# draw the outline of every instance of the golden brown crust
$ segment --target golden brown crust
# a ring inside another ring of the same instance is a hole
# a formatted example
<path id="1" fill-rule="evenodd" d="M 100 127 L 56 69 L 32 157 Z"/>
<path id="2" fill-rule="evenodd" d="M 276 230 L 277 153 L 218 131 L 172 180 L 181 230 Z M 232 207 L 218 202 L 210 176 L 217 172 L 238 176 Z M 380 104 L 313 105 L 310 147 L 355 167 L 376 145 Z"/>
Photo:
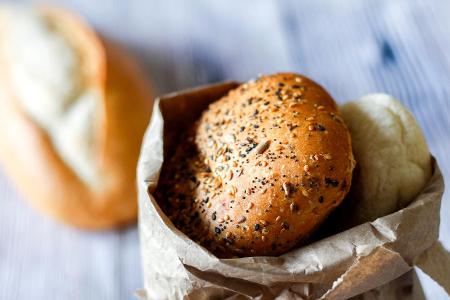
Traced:
<path id="1" fill-rule="evenodd" d="M 96 156 L 100 178 L 98 186 L 91 186 L 80 180 L 69 166 L 65 164 L 59 156 L 46 133 L 31 120 L 18 104 L 15 94 L 8 82 L 7 72 L 0 72 L 0 83 L 4 91 L 0 98 L 2 109 L 0 116 L 0 161 L 6 172 L 26 197 L 40 210 L 63 222 L 82 228 L 99 229 L 120 226 L 134 221 L 137 214 L 135 172 L 141 141 L 151 113 L 152 101 L 151 93 L 143 81 L 142 75 L 135 64 L 115 45 L 108 41 L 102 41 L 79 19 L 64 11 L 53 8 L 46 8 L 41 12 L 57 24 L 59 32 L 66 32 L 72 43 L 76 45 L 81 57 L 83 57 L 86 84 L 96 87 L 102 92 L 102 110 L 97 113 L 96 118 L 98 125 Z"/>
<path id="2" fill-rule="evenodd" d="M 354 163 L 349 132 L 339 115 L 335 102 L 320 86 L 307 78 L 296 74 L 285 73 L 262 77 L 254 82 L 243 85 L 209 106 L 170 161 L 164 167 L 157 195 L 162 207 L 178 227 L 192 238 L 220 256 L 278 255 L 285 252 L 307 237 L 342 200 L 350 188 Z"/>

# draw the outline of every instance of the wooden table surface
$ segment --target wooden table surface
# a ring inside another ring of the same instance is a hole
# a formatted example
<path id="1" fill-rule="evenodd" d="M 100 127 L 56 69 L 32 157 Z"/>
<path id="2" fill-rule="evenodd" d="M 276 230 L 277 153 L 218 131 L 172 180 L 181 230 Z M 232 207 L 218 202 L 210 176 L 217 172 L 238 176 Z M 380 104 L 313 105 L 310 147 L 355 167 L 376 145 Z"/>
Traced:
<path id="1" fill-rule="evenodd" d="M 247 80 L 259 74 L 280 71 L 293 71 L 305 74 L 321 83 L 340 103 L 373 92 L 385 92 L 395 95 L 412 111 L 423 129 L 432 153 L 437 159 L 449 186 L 450 175 L 450 1 L 395 1 L 391 0 L 369 1 L 348 0 L 344 1 L 277 1 L 249 0 L 245 1 L 171 0 L 157 1 L 127 0 L 65 0 L 52 2 L 67 7 L 82 15 L 102 34 L 120 43 L 136 57 L 155 85 L 158 94 L 206 83 L 229 79 Z M 138 237 L 135 225 L 122 231 L 99 232 L 84 232 L 60 225 L 40 215 L 25 202 L 0 170 L 0 299 L 133 299 L 132 292 L 141 286 Z M 450 249 L 450 199 L 447 191 L 442 204 L 440 240 Z M 429 299 L 448 299 L 444 292 L 424 275 L 419 274 Z M 33 3 L 37 2 L 20 0 L 15 3 Z"/>

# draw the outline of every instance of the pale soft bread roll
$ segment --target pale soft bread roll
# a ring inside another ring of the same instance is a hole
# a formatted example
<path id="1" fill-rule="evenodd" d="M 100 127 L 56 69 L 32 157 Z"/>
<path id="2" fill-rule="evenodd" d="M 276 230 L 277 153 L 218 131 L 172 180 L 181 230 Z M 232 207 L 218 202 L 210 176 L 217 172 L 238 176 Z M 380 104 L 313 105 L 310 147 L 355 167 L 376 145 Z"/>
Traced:
<path id="1" fill-rule="evenodd" d="M 83 228 L 107 228 L 126 224 L 136 219 L 137 210 L 135 180 L 135 171 L 141 140 L 151 113 L 152 96 L 135 64 L 113 43 L 99 38 L 91 29 L 78 18 L 63 10 L 49 7 L 32 9 L 20 7 L 1 6 L 0 13 L 0 106 L 0 161 L 4 169 L 28 199 L 42 211 L 61 221 Z"/>
<path id="2" fill-rule="evenodd" d="M 284 253 L 300 242 L 305 241 L 334 208 L 340 204 L 350 188 L 354 163 L 350 135 L 333 99 L 321 86 L 306 77 L 291 73 L 281 73 L 258 78 L 231 91 L 228 95 L 209 105 L 185 139 L 180 142 L 175 154 L 165 161 L 156 194 L 159 204 L 178 228 L 220 257 L 267 255 L 276 255 Z"/>
<path id="3" fill-rule="evenodd" d="M 363 97 L 359 100 L 347 103 L 341 106 L 342 115 L 351 133 L 354 153 L 357 164 L 349 197 L 349 204 L 345 203 L 345 218 L 355 224 L 371 221 L 379 217 L 384 216 L 404 207 L 419 193 L 431 176 L 431 159 L 424 135 L 411 113 L 397 100 L 393 97 L 385 94 L 372 94 Z"/>

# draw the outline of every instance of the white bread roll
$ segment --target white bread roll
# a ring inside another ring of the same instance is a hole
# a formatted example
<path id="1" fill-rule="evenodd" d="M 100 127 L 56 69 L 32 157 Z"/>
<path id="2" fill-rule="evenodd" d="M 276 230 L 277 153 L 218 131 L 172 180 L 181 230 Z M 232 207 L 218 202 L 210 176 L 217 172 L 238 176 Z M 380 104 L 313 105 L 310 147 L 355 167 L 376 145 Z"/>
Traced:
<path id="1" fill-rule="evenodd" d="M 113 227 L 133 222 L 137 214 L 135 171 L 142 138 L 151 113 L 152 96 L 134 62 L 114 44 L 103 39 L 78 18 L 63 10 L 49 7 L 33 8 L 2 6 L 0 12 L 0 160 L 4 170 L 27 198 L 40 210 L 63 222 L 79 227 L 96 229 Z"/>
<path id="2" fill-rule="evenodd" d="M 406 206 L 421 190 L 431 176 L 431 157 L 423 133 L 411 113 L 397 100 L 391 96 L 384 94 L 370 94 L 356 101 L 347 103 L 341 106 L 342 115 L 351 133 L 353 149 L 357 163 L 350 193 L 348 197 L 351 204 L 345 206 L 352 211 L 352 224 L 359 224 L 391 213 Z M 347 219 L 350 214 L 347 210 Z"/>
<path id="3" fill-rule="evenodd" d="M 6 23 L 12 24 L 2 34 L 2 51 L 8 74 L 10 87 L 14 92 L 19 105 L 29 117 L 47 133 L 59 155 L 74 171 L 85 182 L 94 185 L 98 177 L 94 162 L 95 134 L 95 112 L 99 110 L 101 91 L 99 87 L 91 84 L 85 79 L 86 73 L 85 57 L 64 34 L 61 34 L 49 18 L 36 10 L 12 7 L 8 9 L 4 8 L 1 15 Z M 101 55 L 92 47 L 85 47 L 93 52 L 93 60 L 99 60 L 95 56 Z M 95 61 L 87 60 L 92 66 L 96 66 Z"/>

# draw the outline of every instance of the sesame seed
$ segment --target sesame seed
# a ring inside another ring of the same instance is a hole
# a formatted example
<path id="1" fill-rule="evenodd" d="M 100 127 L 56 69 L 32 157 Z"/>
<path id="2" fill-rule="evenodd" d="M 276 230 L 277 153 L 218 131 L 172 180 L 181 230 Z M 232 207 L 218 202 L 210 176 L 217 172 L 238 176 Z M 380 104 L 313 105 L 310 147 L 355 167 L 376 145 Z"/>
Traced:
<path id="1" fill-rule="evenodd" d="M 255 152 L 258 154 L 262 154 L 268 149 L 270 145 L 270 141 L 269 140 L 265 140 L 267 141 L 264 141 L 258 144 L 255 148 Z"/>
<path id="2" fill-rule="evenodd" d="M 330 154 L 326 154 L 322 156 L 327 160 L 331 160 L 332 159 L 332 155 Z"/>
<path id="3" fill-rule="evenodd" d="M 298 205 L 294 203 L 291 203 L 290 206 L 290 210 L 293 211 L 293 212 L 298 210 Z"/>
<path id="4" fill-rule="evenodd" d="M 230 218 L 230 217 L 227 213 L 224 218 L 224 220 L 228 221 Z"/>
<path id="5" fill-rule="evenodd" d="M 218 220 L 219 223 L 223 223 L 224 221 L 224 220 L 221 216 Z"/>
<path id="6" fill-rule="evenodd" d="M 236 136 L 233 134 L 229 134 L 225 136 L 225 138 L 226 142 L 230 143 L 234 143 L 236 140 Z"/>
<path id="7" fill-rule="evenodd" d="M 249 202 L 246 209 L 247 209 L 247 210 L 252 208 L 254 206 L 253 202 Z"/>
<path id="8" fill-rule="evenodd" d="M 218 149 L 216 155 L 219 156 L 225 153 L 225 148 L 224 147 L 220 147 L 222 148 Z"/>
<path id="9" fill-rule="evenodd" d="M 242 223 L 246 221 L 246 217 L 244 216 L 240 216 L 242 217 L 239 217 L 237 222 L 240 223 Z"/>
<path id="10" fill-rule="evenodd" d="M 230 186 L 228 189 L 228 194 L 232 196 L 234 196 L 236 194 L 237 190 L 238 189 L 234 186 Z"/>
<path id="11" fill-rule="evenodd" d="M 281 218 L 281 216 L 277 216 L 275 220 L 277 223 Z"/>
<path id="12" fill-rule="evenodd" d="M 216 188 L 216 189 L 220 187 L 221 185 L 222 187 L 222 181 L 220 177 L 221 176 L 218 176 L 214 178 L 214 188 Z"/>
<path id="13" fill-rule="evenodd" d="M 261 239 L 264 243 L 266 240 L 266 236 L 262 236 Z"/>
<path id="14" fill-rule="evenodd" d="M 309 195 L 309 194 L 306 190 L 302 190 L 302 194 L 306 197 L 310 196 Z"/>
<path id="15" fill-rule="evenodd" d="M 291 187 L 289 183 L 285 182 L 283 182 L 282 185 L 283 190 L 286 196 L 290 196 L 289 195 L 291 191 Z"/>

